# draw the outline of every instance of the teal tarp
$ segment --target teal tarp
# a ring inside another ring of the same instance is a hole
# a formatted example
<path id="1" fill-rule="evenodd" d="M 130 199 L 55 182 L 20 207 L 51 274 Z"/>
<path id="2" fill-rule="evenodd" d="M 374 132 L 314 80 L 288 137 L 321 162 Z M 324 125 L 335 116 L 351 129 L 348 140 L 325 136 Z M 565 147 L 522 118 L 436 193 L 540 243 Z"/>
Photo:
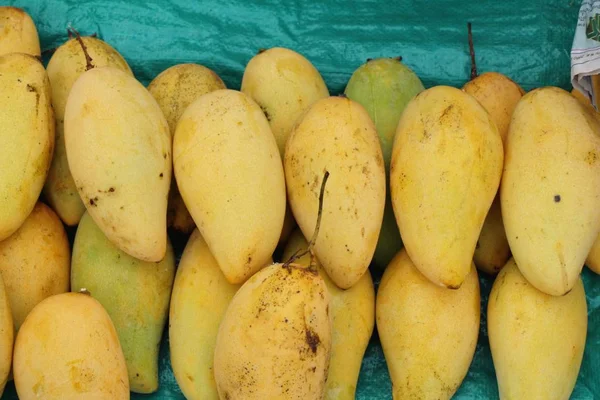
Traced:
<path id="1" fill-rule="evenodd" d="M 556 85 L 570 90 L 569 55 L 580 2 L 573 0 L 481 0 L 477 1 L 445 0 L 398 0 L 391 2 L 372 0 L 357 2 L 330 0 L 322 2 L 265 0 L 261 1 L 219 0 L 189 1 L 83 0 L 9 0 L 7 4 L 26 8 L 38 26 L 43 49 L 52 49 L 67 39 L 67 27 L 71 25 L 85 35 L 96 33 L 123 54 L 139 80 L 146 84 L 161 71 L 177 63 L 197 62 L 215 70 L 230 88 L 238 90 L 245 65 L 258 49 L 279 46 L 292 48 L 308 57 L 323 75 L 333 95 L 342 92 L 353 70 L 368 58 L 402 55 L 405 63 L 415 70 L 427 87 L 439 84 L 460 86 L 470 77 L 466 27 L 468 21 L 472 22 L 479 72 L 495 70 L 507 74 L 527 90 L 544 85 Z M 583 365 L 572 399 L 600 399 L 600 282 L 599 278 L 586 269 L 583 273 L 589 308 L 589 330 Z M 482 275 L 482 325 L 475 357 L 467 377 L 455 397 L 459 399 L 498 399 L 497 388 L 487 337 L 485 309 L 492 280 Z M 391 399 L 391 386 L 380 345 L 375 334 L 364 359 L 357 392 L 357 399 Z M 150 396 L 132 395 L 133 399 L 183 399 L 169 367 L 168 345 L 166 336 L 162 347 L 160 392 Z M 16 398 L 13 384 L 9 384 L 3 399 Z"/>

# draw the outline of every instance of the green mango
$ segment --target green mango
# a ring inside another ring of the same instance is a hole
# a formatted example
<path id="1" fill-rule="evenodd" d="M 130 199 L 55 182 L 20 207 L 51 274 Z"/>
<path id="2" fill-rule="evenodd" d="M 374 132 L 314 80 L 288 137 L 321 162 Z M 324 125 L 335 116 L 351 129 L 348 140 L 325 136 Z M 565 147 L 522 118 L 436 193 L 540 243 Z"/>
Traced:
<path id="1" fill-rule="evenodd" d="M 375 124 L 382 148 L 386 170 L 387 192 L 383 222 L 373 260 L 376 267 L 383 270 L 402 247 L 402 241 L 395 218 L 390 198 L 389 181 L 389 170 L 394 139 L 396 130 L 401 114 L 410 100 L 425 89 L 418 76 L 398 58 L 379 58 L 369 60 L 354 72 L 349 81 L 345 90 L 345 96 L 361 104 L 367 111 Z"/>
<path id="2" fill-rule="evenodd" d="M 108 313 L 116 329 L 126 361 L 131 391 L 139 393 L 152 393 L 158 389 L 158 368 L 159 346 L 168 315 L 170 297 L 175 275 L 175 261 L 172 247 L 169 241 L 165 257 L 159 262 L 148 262 L 137 259 L 120 250 L 110 242 L 87 212 L 83 215 L 77 230 L 73 247 L 71 271 L 71 290 L 76 292 L 83 288 L 87 289 L 95 299 L 99 301 Z"/>

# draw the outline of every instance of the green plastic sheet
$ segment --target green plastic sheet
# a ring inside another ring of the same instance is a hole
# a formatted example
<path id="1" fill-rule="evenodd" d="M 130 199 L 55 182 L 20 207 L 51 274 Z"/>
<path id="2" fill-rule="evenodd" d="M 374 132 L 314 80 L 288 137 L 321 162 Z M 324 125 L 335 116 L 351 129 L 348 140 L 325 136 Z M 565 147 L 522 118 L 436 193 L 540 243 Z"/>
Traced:
<path id="1" fill-rule="evenodd" d="M 332 94 L 341 93 L 353 71 L 368 58 L 399 55 L 422 79 L 426 87 L 440 84 L 460 86 L 468 80 L 470 69 L 466 25 L 471 21 L 479 71 L 499 71 L 511 77 L 527 89 L 548 85 L 570 89 L 570 65 L 569 54 L 580 4 L 574 0 L 478 0 L 396 0 L 392 2 L 369 0 L 357 2 L 338 0 L 315 2 L 298 0 L 282 1 L 206 0 L 199 2 L 187 0 L 160 1 L 122 0 L 10 0 L 5 4 L 21 7 L 30 13 L 38 28 L 43 50 L 59 47 L 67 38 L 67 27 L 72 26 L 85 35 L 96 33 L 123 54 L 139 80 L 146 84 L 163 70 L 178 63 L 195 62 L 211 68 L 221 76 L 229 88 L 238 89 L 246 62 L 261 48 L 280 46 L 292 48 L 309 58 L 322 74 Z M 572 399 L 600 399 L 600 278 L 585 268 L 583 274 L 589 309 L 589 328 L 583 363 Z M 468 374 L 454 399 L 498 399 L 497 386 L 487 337 L 485 309 L 493 278 L 481 275 L 482 321 L 476 353 Z M 391 399 L 391 385 L 381 346 L 375 332 L 364 358 L 357 389 L 357 399 Z M 133 399 L 183 399 L 170 367 L 166 330 L 160 360 L 160 391 L 152 395 L 132 395 Z M 17 399 L 14 385 L 10 382 L 2 399 Z M 186 242 L 180 238 L 173 238 L 180 252 Z M 374 279 L 377 283 L 380 277 L 373 268 Z"/>

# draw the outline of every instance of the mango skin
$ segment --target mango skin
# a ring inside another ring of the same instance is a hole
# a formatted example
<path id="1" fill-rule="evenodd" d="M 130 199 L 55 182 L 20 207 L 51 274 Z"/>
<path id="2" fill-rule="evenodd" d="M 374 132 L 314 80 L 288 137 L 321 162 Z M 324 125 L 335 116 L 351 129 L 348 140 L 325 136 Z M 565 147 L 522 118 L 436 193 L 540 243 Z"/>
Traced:
<path id="1" fill-rule="evenodd" d="M 600 274 L 600 235 L 595 241 L 588 255 L 586 260 L 586 264 L 588 268 L 597 274 Z"/>
<path id="2" fill-rule="evenodd" d="M 158 263 L 140 261 L 128 255 L 111 243 L 94 222 L 89 213 L 85 213 L 78 227 L 74 243 L 71 270 L 71 290 L 76 292 L 84 288 L 91 292 L 108 313 L 116 329 L 126 362 L 129 379 L 130 390 L 137 393 L 152 393 L 158 389 L 158 363 L 160 342 L 167 319 L 172 286 L 175 275 L 175 261 L 172 248 L 169 242 L 165 257 Z"/>
<path id="3" fill-rule="evenodd" d="M 65 142 L 69 166 L 79 194 L 92 218 L 104 233 L 115 245 L 128 254 L 143 261 L 157 262 L 165 257 L 167 245 L 166 211 L 172 171 L 171 152 L 171 139 L 166 120 L 155 100 L 145 88 L 131 75 L 113 67 L 96 67 L 82 74 L 74 84 L 68 98 L 65 114 Z"/>
<path id="4" fill-rule="evenodd" d="M 73 38 L 57 48 L 48 62 L 47 71 L 52 90 L 52 103 L 56 120 L 56 131 L 54 153 L 52 161 L 43 190 L 44 197 L 64 223 L 69 226 L 77 225 L 86 209 L 78 193 L 69 168 L 65 146 L 64 129 L 64 117 L 67 98 L 74 83 L 81 74 L 86 71 L 86 60 L 81 46 L 77 39 Z M 112 66 L 121 70 L 133 76 L 131 69 L 123 58 L 115 49 L 105 42 L 99 39 L 91 37 L 81 37 L 89 55 L 92 59 L 92 63 L 95 67 Z"/>
<path id="5" fill-rule="evenodd" d="M 0 277 L 0 396 L 2 396 L 11 371 L 14 340 L 15 335 L 12 315 L 8 297 L 3 281 Z"/>
<path id="6" fill-rule="evenodd" d="M 225 84 L 215 72 L 199 64 L 188 63 L 173 66 L 160 73 L 148 86 L 148 90 L 158 103 L 168 123 L 171 137 L 174 136 L 178 120 L 189 105 L 196 99 L 202 95 L 213 91 L 226 88 Z M 169 195 L 169 201 L 167 215 L 167 225 L 185 233 L 191 233 L 195 226 L 193 219 L 189 213 L 179 193 L 175 179 L 172 179 Z"/>
<path id="7" fill-rule="evenodd" d="M 393 151 L 390 178 L 391 194 L 395 217 L 407 252 L 416 266 L 429 280 L 438 285 L 451 288 L 459 288 L 469 273 L 477 241 L 487 214 L 499 187 L 503 162 L 503 148 L 501 138 L 493 121 L 485 109 L 471 96 L 458 89 L 446 86 L 437 86 L 420 93 L 408 104 L 399 122 Z"/>
<path id="8" fill-rule="evenodd" d="M 600 124 L 592 113 L 567 92 L 559 88 L 547 87 L 532 91 L 523 97 L 515 110 L 508 137 L 504 173 L 500 192 L 503 219 L 512 254 L 520 270 L 528 281 L 540 291 L 553 295 L 563 295 L 574 287 L 593 244 L 600 231 L 600 209 L 597 204 L 600 197 Z"/>
<path id="9" fill-rule="evenodd" d="M 489 299 L 487 311 L 487 325 L 491 351 L 498 382 L 500 399 L 567 400 L 574 389 L 583 357 L 586 339 L 588 320 L 586 299 L 582 282 L 579 277 L 571 292 L 563 296 L 551 296 L 537 290 L 527 281 L 511 258 L 496 278 Z"/>
<path id="10" fill-rule="evenodd" d="M 267 263 L 276 247 L 282 230 L 285 211 L 285 180 L 281 160 L 278 156 L 277 146 L 266 118 L 256 103 L 248 96 L 238 91 L 223 89 L 203 95 L 188 107 L 179 121 L 174 139 L 174 167 L 177 183 L 183 199 L 198 228 L 228 281 L 233 284 L 242 283 Z"/>
<path id="11" fill-rule="evenodd" d="M 467 373 L 475 352 L 479 332 L 480 318 L 480 295 L 479 282 L 475 265 L 471 264 L 470 271 L 461 287 L 456 290 L 436 286 L 418 271 L 404 248 L 395 257 L 385 271 L 378 290 L 376 305 L 377 328 L 392 382 L 394 399 L 450 399 L 459 387 Z"/>
<path id="12" fill-rule="evenodd" d="M 22 53 L 40 57 L 41 53 L 38 32 L 35 24 L 30 15 L 21 8 L 6 6 L 0 6 L 0 56 L 12 53 Z"/>
<path id="13" fill-rule="evenodd" d="M 33 209 L 40 195 L 51 161 L 54 145 L 54 115 L 51 104 L 50 84 L 45 69 L 37 59 L 29 55 L 14 53 L 0 56 L 0 194 L 0 241 L 12 235 L 21 225 Z"/>
<path id="14" fill-rule="evenodd" d="M 347 97 L 361 104 L 369 114 L 375 124 L 382 148 L 386 169 L 389 171 L 395 134 L 399 120 L 406 106 L 414 97 L 425 89 L 420 79 L 412 70 L 398 59 L 390 58 L 376 58 L 368 61 L 353 72 L 344 92 Z"/>
<path id="15" fill-rule="evenodd" d="M 373 258 L 374 263 L 380 270 L 384 269 L 395 255 L 402 247 L 402 240 L 397 226 L 389 193 L 389 173 L 393 144 L 397 126 L 401 115 L 410 100 L 425 89 L 419 77 L 407 66 L 398 59 L 392 58 L 376 58 L 368 61 L 355 70 L 349 81 L 345 90 L 345 95 L 365 107 L 376 127 L 382 148 L 386 171 L 387 182 L 386 187 L 387 192 L 384 216 L 378 243 Z"/>
<path id="16" fill-rule="evenodd" d="M 487 72 L 478 76 L 464 85 L 462 90 L 475 98 L 488 112 L 495 123 L 502 138 L 504 143 L 507 137 L 512 115 L 515 108 L 525 92 L 518 84 L 503 74 L 495 72 Z"/>
<path id="17" fill-rule="evenodd" d="M 324 270 L 320 263 L 316 259 L 316 266 L 319 274 L 325 282 L 329 296 L 332 325 L 331 331 L 332 339 L 330 361 L 324 399 L 329 400 L 355 400 L 356 389 L 363 358 L 374 328 L 375 318 L 375 293 L 371 274 L 367 271 L 352 288 L 345 290 L 338 288 L 331 280 Z M 283 262 L 287 261 L 298 250 L 302 251 L 308 249 L 308 242 L 297 228 L 290 236 L 283 253 Z M 293 262 L 305 267 L 309 267 L 311 255 L 307 254 Z"/>
<path id="18" fill-rule="evenodd" d="M 43 398 L 50 400 L 78 399 L 87 400 L 102 398 L 119 400 L 130 398 L 126 364 L 116 331 L 109 316 L 99 302 L 87 294 L 77 293 L 64 293 L 47 298 L 36 306 L 28 316 L 16 338 L 14 354 L 14 380 L 19 399 L 26 400 Z"/>
<path id="19" fill-rule="evenodd" d="M 240 91 L 251 97 L 260 107 L 266 115 L 277 143 L 281 157 L 283 158 L 287 141 L 295 124 L 301 115 L 317 101 L 329 96 L 329 92 L 323 79 L 319 72 L 303 55 L 286 48 L 276 47 L 258 53 L 248 63 L 245 68 Z"/>
<path id="20" fill-rule="evenodd" d="M 230 284 L 223 274 L 206 243 L 196 228 L 186 246 L 178 267 L 170 303 L 169 330 L 170 357 L 174 375 L 178 384 L 186 398 L 190 400 L 219 400 L 217 388 L 213 372 L 214 368 L 214 352 L 219 326 L 233 297 L 241 285 Z"/>
<path id="21" fill-rule="evenodd" d="M 331 321 L 329 311 L 329 298 L 325 283 L 319 275 L 297 264 L 291 264 L 285 269 L 282 264 L 274 264 L 262 269 L 245 282 L 232 299 L 219 328 L 214 355 L 214 374 L 220 399 L 238 400 L 271 399 L 319 399 L 323 397 L 328 370 L 331 348 Z"/>
<path id="22" fill-rule="evenodd" d="M 305 237 L 311 238 L 316 225 L 320 190 L 325 171 L 331 173 L 326 185 L 320 230 L 314 248 L 315 254 L 334 283 L 342 289 L 350 288 L 359 281 L 371 262 L 377 243 L 382 222 L 385 202 L 385 171 L 381 148 L 375 127 L 364 107 L 349 99 L 341 97 L 330 97 L 316 102 L 296 125 L 287 143 L 284 162 L 288 197 L 294 216 Z"/>
<path id="23" fill-rule="evenodd" d="M 499 195 L 497 195 L 487 215 L 481 230 L 474 254 L 473 260 L 478 269 L 490 275 L 495 275 L 505 265 L 511 254 L 502 218 L 502 214 Z"/>
<path id="24" fill-rule="evenodd" d="M 58 294 L 68 292 L 70 286 L 69 281 L 71 258 L 70 246 L 66 232 L 58 216 L 45 204 L 38 202 L 21 227 L 12 235 L 0 243 L 0 271 L 11 307 L 15 330 L 18 331 L 26 317 L 36 305 L 46 298 Z"/>

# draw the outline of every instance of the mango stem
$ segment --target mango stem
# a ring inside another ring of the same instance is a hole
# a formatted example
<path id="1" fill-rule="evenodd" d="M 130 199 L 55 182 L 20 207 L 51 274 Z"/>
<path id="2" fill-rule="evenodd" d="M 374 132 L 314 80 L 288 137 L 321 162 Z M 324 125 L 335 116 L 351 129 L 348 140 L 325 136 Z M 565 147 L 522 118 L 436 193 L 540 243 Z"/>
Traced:
<path id="1" fill-rule="evenodd" d="M 316 260 L 313 252 L 313 248 L 317 239 L 320 228 L 323 210 L 323 205 L 325 190 L 326 183 L 329 177 L 330 173 L 326 170 L 323 179 L 320 190 L 319 199 L 318 212 L 316 226 L 310 241 L 308 245 L 307 249 L 303 250 L 299 249 L 282 265 L 290 271 L 290 264 L 297 260 L 305 255 L 310 253 L 311 257 L 309 268 L 310 272 L 316 272 Z"/>
<path id="2" fill-rule="evenodd" d="M 468 37 L 469 49 L 471 61 L 471 73 L 470 80 L 476 79 L 478 75 L 477 70 L 475 58 L 475 54 L 473 42 L 471 21 L 470 23 L 469 21 L 467 25 L 468 29 Z"/>
<path id="3" fill-rule="evenodd" d="M 92 63 L 92 59 L 88 53 L 85 45 L 78 31 L 71 27 L 69 27 L 68 30 L 69 37 L 73 37 L 74 36 L 81 46 L 86 60 L 86 71 L 90 70 L 91 69 L 95 67 Z"/>

